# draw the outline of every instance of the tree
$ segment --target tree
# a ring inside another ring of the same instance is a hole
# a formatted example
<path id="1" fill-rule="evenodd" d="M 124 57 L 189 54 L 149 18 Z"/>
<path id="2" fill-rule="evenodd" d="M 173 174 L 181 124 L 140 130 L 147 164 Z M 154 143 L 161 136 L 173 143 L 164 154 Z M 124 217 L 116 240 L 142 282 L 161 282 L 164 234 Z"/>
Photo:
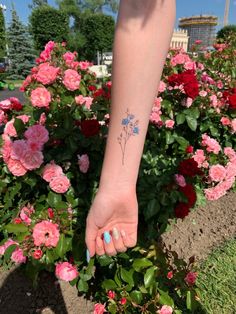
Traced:
<path id="1" fill-rule="evenodd" d="M 75 6 L 79 8 L 81 12 L 98 13 L 103 13 L 103 10 L 105 7 L 109 9 L 114 13 L 117 13 L 119 5 L 118 4 L 118 0 L 56 0 L 56 1 L 59 6 L 59 7 L 66 6 L 66 3 L 70 2 L 72 3 L 73 2 Z"/>
<path id="2" fill-rule="evenodd" d="M 32 0 L 32 4 L 29 5 L 29 8 L 32 9 L 39 7 L 46 4 L 46 5 L 48 4 L 48 0 Z"/>
<path id="3" fill-rule="evenodd" d="M 35 44 L 35 49 L 42 50 L 46 43 L 51 40 L 53 41 L 60 42 L 67 41 L 69 33 L 69 19 L 67 15 L 64 11 L 57 10 L 57 9 L 47 5 L 36 8 L 32 12 L 30 18 L 30 31 L 33 37 Z"/>
<path id="4" fill-rule="evenodd" d="M 232 44 L 234 46 L 236 46 L 236 25 L 227 25 L 218 31 L 217 35 L 217 39 L 220 41 L 221 41 Z"/>
<path id="5" fill-rule="evenodd" d="M 24 79 L 30 72 L 34 64 L 35 56 L 33 49 L 32 41 L 26 28 L 20 20 L 14 8 L 12 10 L 12 16 L 10 25 L 7 33 L 9 48 L 9 57 L 10 61 L 9 76 L 10 79 Z"/>
<path id="6" fill-rule="evenodd" d="M 0 6 L 0 58 L 1 58 L 5 57 L 6 49 L 6 38 L 5 21 L 3 11 L 3 10 Z"/>
<path id="7" fill-rule="evenodd" d="M 81 52 L 80 53 L 84 58 L 90 61 L 94 61 L 96 56 L 97 51 L 111 51 L 113 43 L 114 37 L 115 23 L 114 19 L 110 16 L 105 15 L 100 13 L 94 14 L 85 14 L 81 19 L 80 31 L 86 39 L 86 43 Z"/>

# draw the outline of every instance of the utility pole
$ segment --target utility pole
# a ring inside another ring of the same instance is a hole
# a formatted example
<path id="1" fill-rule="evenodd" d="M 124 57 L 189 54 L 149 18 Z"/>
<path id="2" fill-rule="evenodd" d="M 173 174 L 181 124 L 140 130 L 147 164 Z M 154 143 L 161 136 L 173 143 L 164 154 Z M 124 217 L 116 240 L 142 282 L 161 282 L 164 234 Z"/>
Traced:
<path id="1" fill-rule="evenodd" d="M 224 20 L 223 24 L 224 26 L 228 25 L 228 20 L 229 12 L 230 4 L 230 0 L 226 0 L 225 7 Z"/>

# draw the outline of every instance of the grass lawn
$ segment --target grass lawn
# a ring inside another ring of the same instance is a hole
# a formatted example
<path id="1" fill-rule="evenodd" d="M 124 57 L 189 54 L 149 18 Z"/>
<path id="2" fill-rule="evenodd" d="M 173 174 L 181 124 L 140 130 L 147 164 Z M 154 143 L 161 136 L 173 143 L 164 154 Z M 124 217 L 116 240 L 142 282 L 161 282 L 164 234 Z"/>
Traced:
<path id="1" fill-rule="evenodd" d="M 199 276 L 197 281 L 197 285 L 201 292 L 202 298 L 202 306 L 205 313 L 210 314 L 236 314 L 236 239 L 235 239 L 228 242 L 221 247 L 215 250 L 200 266 Z"/>
<path id="2" fill-rule="evenodd" d="M 9 84 L 13 84 L 17 87 L 22 85 L 23 81 L 24 80 L 10 80 L 6 79 L 6 83 Z"/>

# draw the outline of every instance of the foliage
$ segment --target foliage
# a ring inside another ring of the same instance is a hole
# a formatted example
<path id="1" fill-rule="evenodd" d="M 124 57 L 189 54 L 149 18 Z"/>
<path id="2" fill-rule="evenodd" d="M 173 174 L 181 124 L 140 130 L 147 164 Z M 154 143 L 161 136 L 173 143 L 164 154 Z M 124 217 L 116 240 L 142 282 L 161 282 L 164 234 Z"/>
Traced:
<path id="1" fill-rule="evenodd" d="M 206 313 L 213 314 L 218 312 L 223 314 L 234 313 L 236 310 L 236 305 L 234 300 L 236 292 L 235 268 L 236 250 L 236 240 L 233 239 L 215 250 L 200 266 L 199 275 L 197 282 L 197 285 L 202 294 L 202 298 L 201 302 Z"/>
<path id="2" fill-rule="evenodd" d="M 225 26 L 221 29 L 218 31 L 217 35 L 217 39 L 220 41 L 230 44 L 235 47 L 236 47 L 236 25 L 228 25 L 226 26 Z"/>
<path id="3" fill-rule="evenodd" d="M 48 3 L 48 0 L 32 0 L 32 4 L 29 5 L 30 10 L 31 9 L 35 9 L 33 8 L 39 7 L 45 5 L 49 4 Z"/>
<path id="4" fill-rule="evenodd" d="M 9 79 L 17 80 L 18 79 L 24 79 L 30 73 L 32 66 L 33 68 L 35 56 L 31 39 L 25 26 L 21 22 L 15 10 L 12 8 L 12 17 L 10 25 L 8 29 L 8 36 L 9 54 L 10 64 L 8 76 Z"/>
<path id="5" fill-rule="evenodd" d="M 54 8 L 46 5 L 37 8 L 32 11 L 30 18 L 30 31 L 33 37 L 36 49 L 42 50 L 45 45 L 48 41 L 53 40 L 61 42 L 67 40 L 69 32 L 69 21 L 68 17 L 65 13 Z"/>
<path id="6" fill-rule="evenodd" d="M 91 61 L 95 60 L 96 55 L 98 51 L 103 52 L 112 50 L 112 48 L 114 37 L 115 23 L 113 18 L 109 16 L 102 14 L 86 14 L 81 16 L 80 25 L 80 31 L 83 35 L 86 40 L 86 43 L 82 51 L 79 51 L 80 55 L 82 54 L 83 57 Z"/>
<path id="7" fill-rule="evenodd" d="M 3 240 L 0 247 L 1 263 L 6 266 L 17 261 L 24 264 L 29 275 L 36 284 L 38 272 L 43 269 L 56 272 L 57 276 L 61 279 L 58 269 L 69 264 L 75 276 L 69 280 L 82 293 L 92 294 L 97 301 L 103 302 L 110 313 L 122 312 L 127 313 L 155 313 L 164 305 L 171 307 L 175 314 L 194 311 L 200 295 L 194 284 L 196 277 L 193 266 L 194 258 L 187 264 L 179 260 L 175 254 L 162 254 L 156 243 L 157 235 L 167 229 L 169 219 L 184 218 L 193 207 L 206 199 L 219 198 L 235 185 L 236 169 L 235 133 L 236 129 L 236 90 L 232 77 L 214 69 L 208 58 L 201 62 L 192 59 L 183 51 L 171 50 L 168 55 L 162 78 L 150 117 L 150 122 L 142 160 L 137 188 L 139 204 L 139 221 L 146 222 L 139 225 L 139 245 L 127 253 L 112 257 L 104 256 L 91 259 L 88 265 L 85 261 L 84 231 L 86 216 L 97 190 L 108 129 L 112 82 L 106 80 L 99 82 L 96 77 L 89 69 L 89 62 L 79 62 L 76 53 L 67 52 L 65 45 L 49 42 L 37 60 L 37 65 L 26 79 L 22 87 L 30 101 L 22 108 L 15 100 L 0 102 L 3 136 L 2 141 L 2 163 L 0 167 L 0 203 L 2 207 L 0 214 L 0 234 Z M 49 228 L 47 233 L 42 227 Z"/>
<path id="8" fill-rule="evenodd" d="M 66 7 L 69 5 L 71 8 L 71 4 L 74 8 L 76 6 L 81 12 L 96 13 L 103 13 L 104 6 L 105 7 L 109 9 L 114 13 L 117 13 L 118 9 L 118 1 L 116 0 L 85 0 L 87 1 L 81 0 L 56 0 L 57 4 L 62 8 L 62 7 L 66 9 Z"/>
<path id="9" fill-rule="evenodd" d="M 3 11 L 0 7 L 0 58 L 1 58 L 5 57 L 6 49 L 6 38 L 5 21 Z"/>

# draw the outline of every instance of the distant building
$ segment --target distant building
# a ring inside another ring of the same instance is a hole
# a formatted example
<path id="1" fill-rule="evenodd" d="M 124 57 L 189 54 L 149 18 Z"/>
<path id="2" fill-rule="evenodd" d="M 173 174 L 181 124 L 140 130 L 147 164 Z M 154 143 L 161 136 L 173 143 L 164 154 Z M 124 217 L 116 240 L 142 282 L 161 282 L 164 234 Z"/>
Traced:
<path id="1" fill-rule="evenodd" d="M 197 16 L 186 17 L 179 19 L 179 28 L 186 30 L 187 30 L 189 38 L 188 49 L 190 49 L 197 39 L 202 41 L 201 45 L 205 47 L 211 47 L 216 36 L 216 32 L 215 28 L 218 23 L 218 18 L 217 16 L 207 15 L 201 15 Z"/>
<path id="2" fill-rule="evenodd" d="M 171 41 L 170 47 L 173 48 L 183 48 L 186 52 L 188 48 L 188 43 L 189 39 L 188 35 L 187 30 L 181 29 L 176 29 L 178 30 L 174 30 L 174 32 Z"/>

